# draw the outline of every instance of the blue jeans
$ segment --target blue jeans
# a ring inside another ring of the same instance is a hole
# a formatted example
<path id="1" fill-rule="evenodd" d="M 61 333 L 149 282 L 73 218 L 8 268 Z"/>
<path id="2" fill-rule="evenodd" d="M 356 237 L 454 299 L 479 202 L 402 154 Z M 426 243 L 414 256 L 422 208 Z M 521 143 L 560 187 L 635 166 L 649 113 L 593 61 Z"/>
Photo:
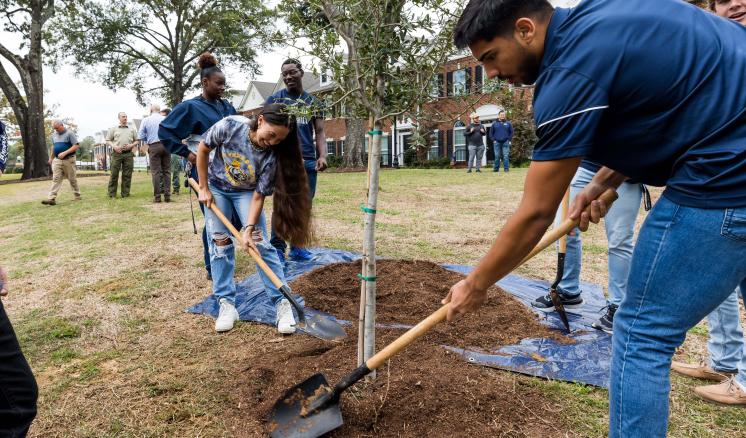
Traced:
<path id="1" fill-rule="evenodd" d="M 502 160 L 505 172 L 509 170 L 509 160 L 510 146 L 511 144 L 509 140 L 503 142 L 495 141 L 493 148 L 495 157 L 494 161 L 493 170 L 499 170 L 501 160 Z"/>
<path id="2" fill-rule="evenodd" d="M 604 222 L 608 244 L 608 304 L 619 305 L 625 294 L 634 245 L 634 225 L 639 211 L 642 194 L 642 190 L 639 184 L 624 183 L 616 190 L 619 196 L 605 217 Z M 582 261 L 582 243 L 579 230 L 576 228 L 573 236 L 567 236 L 567 251 L 563 277 L 558 287 L 566 294 L 570 296 L 577 296 L 582 292 L 580 288 L 580 276 Z M 570 185 L 570 205 L 577 194 L 581 192 L 592 179 L 595 173 L 580 166 L 577 171 Z M 558 223 L 561 219 L 561 208 L 555 217 Z"/>
<path id="3" fill-rule="evenodd" d="M 707 316 L 709 328 L 708 349 L 710 356 L 710 365 L 714 370 L 730 372 L 738 371 L 737 379 L 742 386 L 746 387 L 746 349 L 740 319 L 738 301 L 739 288 L 742 296 L 746 297 L 746 279 L 744 279 L 736 290 L 731 293 L 725 301 Z"/>
<path id="4" fill-rule="evenodd" d="M 224 298 L 235 305 L 236 286 L 233 278 L 234 274 L 235 262 L 234 240 L 230 232 L 210 209 L 205 209 L 205 215 L 207 232 L 210 238 L 209 243 L 210 258 L 213 281 L 213 293 L 218 300 Z M 231 192 L 223 191 L 211 185 L 210 190 L 213 196 L 214 202 L 224 215 L 229 216 L 234 215 L 240 218 L 242 225 L 246 225 L 253 192 Z M 256 244 L 261 256 L 270 268 L 284 284 L 285 279 L 281 263 L 275 250 L 267 240 L 266 223 L 263 212 L 255 226 L 255 230 L 261 231 L 264 240 Z M 276 303 L 284 297 L 257 265 L 257 270 L 272 301 Z M 231 241 L 228 245 L 220 246 L 215 242 L 229 237 Z"/>
<path id="5" fill-rule="evenodd" d="M 315 194 L 317 183 L 317 177 L 318 173 L 316 169 L 316 160 L 304 159 L 304 165 L 308 180 L 311 199 L 315 198 Z M 273 226 L 271 233 L 271 243 L 279 252 L 285 253 L 287 246 L 285 241 L 277 235 Z"/>
<path id="6" fill-rule="evenodd" d="M 672 356 L 676 348 L 682 344 L 688 330 L 723 302 L 746 276 L 746 208 L 724 209 L 701 209 L 679 205 L 662 196 L 644 222 L 634 250 L 627 292 L 614 319 L 610 384 L 610 427 L 609 434 L 610 438 L 665 437 L 667 430 L 670 386 L 669 375 Z"/>

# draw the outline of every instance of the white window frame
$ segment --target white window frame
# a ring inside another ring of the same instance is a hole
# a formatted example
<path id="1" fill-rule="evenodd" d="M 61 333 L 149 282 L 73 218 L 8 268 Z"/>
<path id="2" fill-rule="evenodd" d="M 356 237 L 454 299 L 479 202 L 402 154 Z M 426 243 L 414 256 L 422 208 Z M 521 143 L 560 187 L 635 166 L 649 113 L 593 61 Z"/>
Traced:
<path id="1" fill-rule="evenodd" d="M 466 70 L 462 68 L 463 69 L 454 70 L 452 73 L 452 96 L 461 96 L 467 94 L 467 77 Z M 462 81 L 457 81 L 457 75 L 463 75 Z M 460 85 L 460 89 L 456 88 Z"/>
<path id="2" fill-rule="evenodd" d="M 457 163 L 458 162 L 466 162 L 468 158 L 468 149 L 466 145 L 466 139 L 464 134 L 466 126 L 461 121 L 457 121 L 454 125 L 453 130 L 453 148 Z M 463 143 L 457 143 L 458 133 L 460 132 L 463 139 Z M 463 153 L 463 159 L 459 159 L 460 153 Z"/>

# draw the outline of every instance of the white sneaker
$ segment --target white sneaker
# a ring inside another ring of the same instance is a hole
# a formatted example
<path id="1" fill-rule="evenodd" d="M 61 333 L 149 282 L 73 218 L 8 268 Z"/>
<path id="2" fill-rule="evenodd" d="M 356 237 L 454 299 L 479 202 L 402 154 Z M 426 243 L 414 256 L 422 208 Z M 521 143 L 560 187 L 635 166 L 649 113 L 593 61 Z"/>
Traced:
<path id="1" fill-rule="evenodd" d="M 233 304 L 231 304 L 226 298 L 220 298 L 220 308 L 218 316 L 215 323 L 215 330 L 218 332 L 225 332 L 233 329 L 235 321 L 239 321 L 239 315 Z"/>
<path id="2" fill-rule="evenodd" d="M 281 299 L 276 308 L 277 318 L 277 329 L 280 334 L 291 334 L 296 331 L 295 326 L 296 322 L 292 311 L 292 307 L 290 303 L 287 299 Z"/>

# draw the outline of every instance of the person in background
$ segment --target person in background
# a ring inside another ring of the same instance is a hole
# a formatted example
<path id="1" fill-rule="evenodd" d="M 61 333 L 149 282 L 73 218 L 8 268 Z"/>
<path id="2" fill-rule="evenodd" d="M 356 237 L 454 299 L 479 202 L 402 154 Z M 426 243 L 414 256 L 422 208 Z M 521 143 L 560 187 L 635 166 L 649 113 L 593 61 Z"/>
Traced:
<path id="1" fill-rule="evenodd" d="M 182 162 L 184 159 L 176 154 L 170 154 L 170 159 L 171 181 L 172 186 L 171 188 L 171 192 L 174 196 L 180 194 L 181 182 L 181 174 L 184 169 Z M 161 115 L 165 118 L 170 114 L 171 110 L 170 108 L 165 108 L 160 111 Z M 169 181 L 165 181 L 161 183 L 165 186 Z"/>
<path id="2" fill-rule="evenodd" d="M 228 100 L 222 98 L 226 88 L 226 79 L 224 74 L 218 66 L 218 61 L 211 53 L 206 52 L 199 56 L 198 64 L 202 91 L 200 95 L 182 102 L 175 106 L 171 112 L 160 124 L 158 136 L 162 143 L 171 154 L 177 155 L 187 160 L 187 167 L 192 178 L 198 179 L 196 168 L 196 156 L 197 148 L 205 132 L 216 123 L 227 116 L 236 114 L 236 110 Z M 210 263 L 209 248 L 206 231 L 203 227 L 202 237 L 204 261 L 208 280 L 212 279 Z M 200 208 L 204 215 L 204 206 L 200 203 Z"/>
<path id="3" fill-rule="evenodd" d="M 121 190 L 120 194 L 123 199 L 130 195 L 131 184 L 134 167 L 134 156 L 132 150 L 138 145 L 137 134 L 134 129 L 129 127 L 128 122 L 128 115 L 121 111 L 118 115 L 119 124 L 115 127 L 109 129 L 106 142 L 112 149 L 111 164 L 111 173 L 108 188 L 108 195 L 111 199 L 116 197 L 120 171 L 121 171 Z"/>
<path id="4" fill-rule="evenodd" d="M 0 359 L 0 413 L 0 437 L 22 438 L 26 436 L 30 426 L 37 413 L 38 387 L 32 371 L 22 351 L 10 320 L 3 306 L 2 299 L 8 296 L 9 290 L 7 271 L 0 265 Z"/>
<path id="5" fill-rule="evenodd" d="M 224 215 L 238 217 L 242 225 L 244 249 L 252 249 L 257 252 L 281 281 L 285 283 L 283 268 L 277 253 L 268 241 L 263 206 L 265 197 L 273 194 L 275 227 L 279 235 L 295 243 L 303 244 L 310 239 L 311 200 L 296 132 L 295 118 L 289 115 L 283 104 L 267 104 L 259 115 L 250 119 L 240 116 L 230 116 L 217 123 L 207 131 L 197 153 L 197 167 L 200 178 L 198 199 L 209 207 L 213 202 Z M 236 284 L 233 278 L 235 263 L 234 239 L 229 231 L 212 210 L 205 210 L 210 247 L 211 264 L 214 276 L 213 293 L 219 300 L 220 308 L 214 329 L 219 332 L 231 330 L 239 317 L 235 307 Z M 287 334 L 295 332 L 295 322 L 290 303 L 261 269 L 257 269 L 268 293 L 276 307 L 276 324 L 278 332 Z M 211 151 L 215 151 L 214 158 L 209 159 Z"/>
<path id="6" fill-rule="evenodd" d="M 8 154 L 8 144 L 6 130 L 5 125 L 0 120 L 0 178 L 5 171 L 7 162 Z"/>
<path id="7" fill-rule="evenodd" d="M 707 347 L 710 361 L 693 364 L 673 361 L 671 367 L 674 372 L 690 377 L 717 382 L 717 384 L 700 386 L 694 389 L 695 394 L 706 401 L 733 406 L 746 406 L 746 347 L 740 319 L 738 299 L 739 293 L 746 301 L 746 278 L 725 301 L 707 316 L 709 330 Z M 709 7 L 717 15 L 746 27 L 746 0 L 709 0 Z"/>
<path id="8" fill-rule="evenodd" d="M 153 104 L 150 109 L 151 114 L 142 121 L 138 136 L 141 142 L 147 144 L 148 154 L 150 162 L 152 181 L 154 193 L 154 202 L 159 204 L 162 200 L 160 195 L 163 195 L 163 201 L 170 202 L 170 179 L 171 155 L 165 148 L 158 138 L 158 133 L 160 122 L 166 118 L 161 113 L 159 105 Z"/>
<path id="9" fill-rule="evenodd" d="M 509 171 L 509 157 L 511 142 L 513 135 L 513 127 L 511 122 L 507 120 L 505 111 L 501 110 L 498 114 L 498 120 L 492 123 L 490 127 L 490 137 L 494 143 L 493 145 L 495 158 L 493 168 L 493 172 L 499 172 L 501 160 L 503 164 L 505 173 Z"/>
<path id="10" fill-rule="evenodd" d="M 63 178 L 67 178 L 73 190 L 75 200 L 81 200 L 81 195 L 76 176 L 76 151 L 80 148 L 76 135 L 71 131 L 65 128 L 64 124 L 60 121 L 53 121 L 53 127 L 52 140 L 53 144 L 50 153 L 49 163 L 52 167 L 53 177 L 53 183 L 47 199 L 42 201 L 42 204 L 51 206 L 56 205 L 56 198 L 62 184 Z"/>
<path id="11" fill-rule="evenodd" d="M 475 113 L 470 114 L 470 124 L 466 126 L 464 133 L 468 147 L 468 168 L 467 173 L 471 173 L 472 163 L 475 161 L 476 172 L 481 172 L 480 168 L 485 149 L 483 138 L 486 133 L 486 129 L 480 121 L 479 116 Z"/>
<path id="12" fill-rule="evenodd" d="M 290 58 L 284 61 L 281 67 L 281 75 L 286 88 L 280 90 L 267 98 L 266 104 L 279 103 L 299 108 L 301 113 L 297 117 L 297 128 L 311 199 L 315 196 L 317 181 L 317 173 L 323 171 L 327 168 L 326 155 L 326 139 L 324 131 L 324 118 L 320 109 L 322 104 L 316 98 L 305 91 L 302 82 L 304 72 L 301 64 L 298 60 Z M 271 242 L 276 249 L 281 261 L 285 263 L 285 253 L 287 246 L 284 240 L 278 236 L 273 224 Z M 293 260 L 310 260 L 312 256 L 310 252 L 304 248 L 291 245 L 288 257 Z"/>

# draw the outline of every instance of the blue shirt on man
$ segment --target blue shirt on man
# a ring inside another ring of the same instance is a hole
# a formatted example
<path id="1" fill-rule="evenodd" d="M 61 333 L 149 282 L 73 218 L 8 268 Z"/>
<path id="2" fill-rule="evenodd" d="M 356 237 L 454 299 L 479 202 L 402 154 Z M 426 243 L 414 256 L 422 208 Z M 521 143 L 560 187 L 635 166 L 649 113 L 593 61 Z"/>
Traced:
<path id="1" fill-rule="evenodd" d="M 59 154 L 71 148 L 76 144 L 79 144 L 76 136 L 71 130 L 65 129 L 62 133 L 58 133 L 55 129 L 52 134 L 53 150 L 53 157 L 58 158 Z M 75 156 L 75 153 L 72 154 L 65 157 L 66 159 Z"/>
<path id="2" fill-rule="evenodd" d="M 506 120 L 505 121 L 495 120 L 490 127 L 490 137 L 493 139 L 491 140 L 503 143 L 512 139 L 513 133 L 513 128 L 512 123 Z"/>
<path id="3" fill-rule="evenodd" d="M 700 208 L 746 207 L 746 88 L 742 85 L 746 74 L 746 27 L 730 22 L 679 0 L 586 0 L 574 9 L 556 9 L 547 31 L 544 54 L 534 96 L 535 120 L 539 139 L 532 158 L 538 161 L 582 156 L 615 170 L 639 182 L 666 187 L 664 195 L 678 204 Z"/>
<path id="4" fill-rule="evenodd" d="M 308 93 L 304 91 L 299 95 L 291 95 L 285 87 L 267 98 L 266 104 L 279 103 L 285 104 L 289 106 L 300 105 L 307 106 L 309 110 L 307 115 L 298 115 L 296 118 L 298 135 L 304 160 L 316 160 L 316 149 L 314 141 L 314 133 L 313 122 L 318 117 L 323 117 L 320 101 Z"/>
<path id="5" fill-rule="evenodd" d="M 160 141 L 158 136 L 159 126 L 161 122 L 166 118 L 156 111 L 142 120 L 138 135 L 138 138 L 148 144 L 152 144 Z"/>

